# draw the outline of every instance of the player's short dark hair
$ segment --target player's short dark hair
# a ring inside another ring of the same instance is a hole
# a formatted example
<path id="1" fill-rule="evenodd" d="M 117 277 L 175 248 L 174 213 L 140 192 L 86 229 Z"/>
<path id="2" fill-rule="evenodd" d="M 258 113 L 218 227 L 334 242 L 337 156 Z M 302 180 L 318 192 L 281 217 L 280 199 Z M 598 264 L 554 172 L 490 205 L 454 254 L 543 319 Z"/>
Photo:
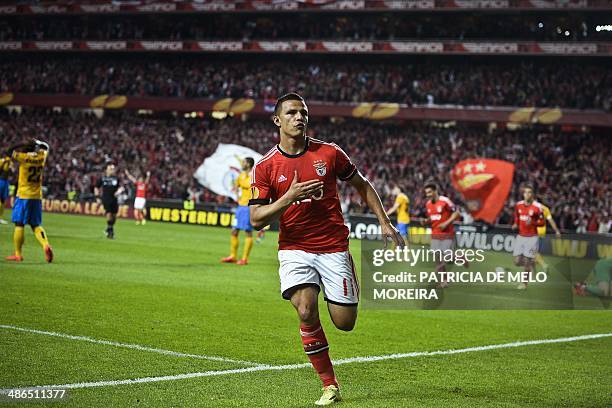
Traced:
<path id="1" fill-rule="evenodd" d="M 251 157 L 246 157 L 244 160 L 247 162 L 250 168 L 253 168 L 254 164 L 254 159 Z"/>
<path id="2" fill-rule="evenodd" d="M 24 146 L 24 150 L 27 152 L 34 152 L 36 148 L 36 144 L 34 141 L 30 141 L 29 143 Z"/>
<path id="3" fill-rule="evenodd" d="M 534 185 L 530 183 L 527 183 L 523 185 L 523 190 L 529 188 L 527 189 L 531 189 L 531 190 L 535 195 L 535 190 Z"/>
<path id="4" fill-rule="evenodd" d="M 432 180 L 429 180 L 425 182 L 424 189 L 430 188 L 431 189 L 435 191 L 438 191 L 438 186 L 436 182 Z"/>
<path id="5" fill-rule="evenodd" d="M 274 115 L 278 115 L 279 112 L 282 104 L 284 101 L 293 100 L 301 101 L 301 102 L 305 103 L 304 98 L 298 94 L 294 92 L 290 92 L 290 93 L 285 94 L 278 98 L 275 105 L 274 110 Z"/>

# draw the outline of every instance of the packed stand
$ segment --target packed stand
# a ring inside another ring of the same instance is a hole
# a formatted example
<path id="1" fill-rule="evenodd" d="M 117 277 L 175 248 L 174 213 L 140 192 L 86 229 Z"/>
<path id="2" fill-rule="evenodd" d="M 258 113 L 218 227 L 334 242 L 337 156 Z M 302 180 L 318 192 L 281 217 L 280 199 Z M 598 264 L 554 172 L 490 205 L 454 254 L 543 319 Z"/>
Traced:
<path id="1" fill-rule="evenodd" d="M 482 157 L 505 159 L 516 164 L 513 191 L 498 222 L 511 225 L 513 205 L 520 198 L 519 187 L 523 182 L 535 183 L 539 200 L 549 206 L 561 228 L 567 231 L 609 232 L 612 221 L 612 181 L 609 174 L 612 141 L 603 134 L 561 133 L 545 129 L 501 130 L 488 131 L 480 127 L 441 128 L 410 123 L 405 125 L 354 120 L 335 123 L 325 120 L 312 120 L 309 132 L 311 136 L 336 142 L 349 154 L 362 173 L 370 179 L 380 193 L 387 209 L 392 205 L 391 187 L 397 183 L 411 198 L 410 212 L 415 216 L 423 216 L 424 198 L 422 190 L 425 180 L 434 179 L 440 184 L 442 193 L 461 203 L 450 185 L 449 172 L 455 163 L 465 158 Z M 94 186 L 107 162 L 114 161 L 122 172 L 126 168 L 133 172 L 152 172 L 148 198 L 170 198 L 202 202 L 229 203 L 229 199 L 218 196 L 198 185 L 192 176 L 205 157 L 211 156 L 219 142 L 240 144 L 264 153 L 278 141 L 277 129 L 270 121 L 230 119 L 222 120 L 172 118 L 145 118 L 126 113 L 108 115 L 101 119 L 91 115 L 58 113 L 36 109 L 20 115 L 4 113 L 0 116 L 0 133 L 4 148 L 25 138 L 38 137 L 49 140 L 51 152 L 45 175 L 46 197 L 91 200 Z M 364 211 L 356 191 L 341 183 L 341 197 L 344 207 L 353 212 Z"/>
<path id="2" fill-rule="evenodd" d="M 597 31 L 597 26 L 611 23 L 599 13 L 584 13 L 575 12 L 550 14 L 535 13 L 518 15 L 500 14 L 434 14 L 370 13 L 359 15 L 309 13 L 281 14 L 247 14 L 161 15 L 157 14 L 120 16 L 36 16 L 0 18 L 0 40 L 151 40 L 263 40 L 298 39 L 369 40 L 436 39 L 467 40 L 487 40 L 504 39 L 538 41 L 599 41 L 612 39 L 612 34 L 606 31 Z"/>
<path id="3" fill-rule="evenodd" d="M 604 62 L 595 64 L 587 61 L 566 60 L 560 65 L 558 61 L 538 60 L 509 61 L 465 60 L 453 62 L 422 58 L 383 63 L 378 60 L 369 60 L 344 58 L 344 62 L 328 62 L 319 59 L 295 60 L 262 58 L 254 56 L 247 62 L 232 60 L 213 64 L 209 59 L 196 56 L 183 56 L 179 64 L 173 57 L 125 57 L 117 59 L 95 57 L 81 58 L 38 56 L 28 56 L 0 62 L 0 91 L 20 93 L 57 93 L 91 95 L 157 96 L 183 98 L 275 98 L 288 91 L 299 91 L 308 101 L 353 102 L 397 102 L 409 105 L 522 106 L 612 109 L 612 69 Z"/>

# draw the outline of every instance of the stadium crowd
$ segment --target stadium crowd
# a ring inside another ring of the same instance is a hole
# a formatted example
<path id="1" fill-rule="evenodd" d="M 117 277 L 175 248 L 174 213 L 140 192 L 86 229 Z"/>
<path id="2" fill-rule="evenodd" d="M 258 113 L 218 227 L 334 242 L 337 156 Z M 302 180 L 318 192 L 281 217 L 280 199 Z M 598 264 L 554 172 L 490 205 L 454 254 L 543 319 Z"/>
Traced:
<path id="1" fill-rule="evenodd" d="M 175 40 L 203 40 L 226 39 L 236 40 L 281 39 L 387 40 L 416 39 L 451 39 L 455 40 L 476 39 L 506 39 L 540 41 L 584 41 L 610 40 L 610 33 L 596 30 L 597 24 L 610 24 L 598 13 L 525 14 L 519 15 L 464 14 L 459 20 L 454 14 L 414 14 L 409 16 L 399 13 L 368 13 L 361 15 L 306 13 L 291 14 L 289 18 L 278 18 L 278 14 L 232 14 L 173 15 L 71 16 L 58 16 L 43 18 L 34 16 L 5 18 L 0 20 L 0 40 L 119 40 L 142 39 Z"/>
<path id="2" fill-rule="evenodd" d="M 350 60 L 332 62 L 319 59 L 310 59 L 301 61 L 252 57 L 248 62 L 228 61 L 213 63 L 207 58 L 185 55 L 179 64 L 172 58 L 157 56 L 153 59 L 142 57 L 116 57 L 60 58 L 44 55 L 10 59 L 0 62 L 0 91 L 22 93 L 59 93 L 93 95 L 103 94 L 192 98 L 220 98 L 225 97 L 274 98 L 288 91 L 298 91 L 309 100 L 340 102 L 396 102 L 411 105 L 434 105 L 523 106 L 612 109 L 612 70 L 604 63 L 590 63 L 584 61 L 566 60 L 561 64 L 556 60 L 491 61 L 474 59 L 451 62 L 424 58 L 382 63 L 378 61 Z"/>
<path id="3" fill-rule="evenodd" d="M 421 216 L 424 205 L 422 187 L 425 180 L 432 178 L 438 181 L 444 194 L 461 203 L 450 186 L 449 172 L 454 164 L 462 159 L 473 157 L 499 158 L 516 163 L 513 191 L 498 222 L 506 224 L 512 223 L 512 207 L 520 195 L 517 188 L 526 181 L 535 183 L 539 199 L 550 207 L 561 228 L 567 231 L 593 231 L 608 232 L 612 223 L 612 193 L 609 169 L 612 141 L 603 134 L 561 133 L 547 129 L 528 128 L 514 131 L 499 129 L 488 131 L 481 127 L 436 127 L 417 123 L 399 124 L 354 120 L 329 121 L 312 119 L 309 132 L 311 136 L 336 142 L 345 149 L 362 172 L 370 179 L 381 194 L 387 209 L 392 203 L 391 187 L 397 182 L 411 198 L 411 214 Z M 147 118 L 123 112 L 98 118 L 90 114 L 67 112 L 60 113 L 40 109 L 26 111 L 20 115 L 4 110 L 0 117 L 0 132 L 3 149 L 26 138 L 39 137 L 50 141 L 51 152 L 45 175 L 46 197 L 93 200 L 93 188 L 106 162 L 114 161 L 122 171 L 128 169 L 132 172 L 153 172 L 148 192 L 150 198 L 172 198 L 224 204 L 228 199 L 218 196 L 198 185 L 192 175 L 204 158 L 211 155 L 219 142 L 241 144 L 263 153 L 277 142 L 277 130 L 269 120 L 229 118 L 225 120 L 203 119 L 187 119 L 180 117 Z M 344 206 L 351 211 L 362 211 L 357 192 L 342 184 L 341 193 Z"/>

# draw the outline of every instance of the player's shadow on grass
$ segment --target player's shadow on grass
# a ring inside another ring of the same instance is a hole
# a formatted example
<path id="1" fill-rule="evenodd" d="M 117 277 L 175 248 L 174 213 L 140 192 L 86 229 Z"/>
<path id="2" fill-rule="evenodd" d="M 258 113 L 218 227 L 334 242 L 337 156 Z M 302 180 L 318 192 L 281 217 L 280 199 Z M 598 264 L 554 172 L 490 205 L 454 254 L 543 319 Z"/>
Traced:
<path id="1" fill-rule="evenodd" d="M 439 386 L 428 386 L 425 392 L 418 382 L 406 385 L 406 390 L 401 390 L 392 391 L 388 390 L 375 395 L 359 395 L 351 396 L 349 392 L 342 395 L 343 398 L 340 406 L 355 404 L 360 405 L 374 407 L 380 406 L 387 407 L 408 407 L 431 406 L 477 406 L 483 401 L 487 401 L 487 405 L 500 406 L 504 406 L 507 402 L 507 398 L 501 397 L 496 399 L 494 389 L 487 392 L 471 388 L 463 388 L 457 385 Z M 291 405 L 291 407 L 300 408 L 312 407 L 314 404 Z"/>

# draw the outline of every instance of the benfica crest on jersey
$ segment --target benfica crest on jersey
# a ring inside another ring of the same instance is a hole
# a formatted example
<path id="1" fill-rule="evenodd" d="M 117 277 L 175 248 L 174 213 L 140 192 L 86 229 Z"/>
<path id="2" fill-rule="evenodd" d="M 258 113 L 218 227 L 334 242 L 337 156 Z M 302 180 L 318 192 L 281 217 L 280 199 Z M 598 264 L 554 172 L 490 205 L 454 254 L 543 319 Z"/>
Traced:
<path id="1" fill-rule="evenodd" d="M 313 165 L 315 168 L 317 175 L 322 177 L 326 175 L 326 165 L 325 161 L 321 160 L 315 160 Z"/>

